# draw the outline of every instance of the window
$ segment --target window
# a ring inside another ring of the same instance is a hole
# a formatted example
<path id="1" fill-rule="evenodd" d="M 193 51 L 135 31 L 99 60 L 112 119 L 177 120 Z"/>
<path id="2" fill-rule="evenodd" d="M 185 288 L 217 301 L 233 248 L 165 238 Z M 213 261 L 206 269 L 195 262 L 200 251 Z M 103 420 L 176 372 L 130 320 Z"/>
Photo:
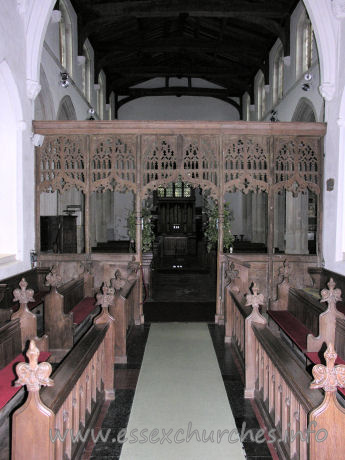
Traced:
<path id="1" fill-rule="evenodd" d="M 313 31 L 312 27 L 311 22 L 305 11 L 299 20 L 297 31 L 296 56 L 296 77 L 298 78 L 304 73 L 311 67 L 312 60 L 313 46 Z"/>
<path id="2" fill-rule="evenodd" d="M 99 88 L 97 94 L 97 108 L 98 114 L 100 119 L 104 120 L 105 104 L 105 94 L 106 86 L 105 75 L 103 71 L 102 70 L 99 74 L 98 80 Z"/>
<path id="3" fill-rule="evenodd" d="M 266 94 L 264 76 L 261 70 L 258 78 L 257 81 L 256 89 L 257 115 L 257 120 L 261 120 L 264 116 L 266 112 Z"/>
<path id="4" fill-rule="evenodd" d="M 243 120 L 248 121 L 250 121 L 250 97 L 248 93 L 245 93 L 243 97 Z"/>
<path id="5" fill-rule="evenodd" d="M 60 0 L 59 7 L 61 12 L 60 31 L 60 60 L 61 64 L 66 70 L 72 77 L 73 64 L 72 45 L 72 27 L 71 20 L 64 2 Z"/>
<path id="6" fill-rule="evenodd" d="M 283 74 L 284 70 L 283 57 L 283 48 L 284 47 L 280 46 L 275 56 L 274 62 L 273 75 L 273 105 L 275 105 L 282 99 L 283 95 Z"/>
<path id="7" fill-rule="evenodd" d="M 192 196 L 192 188 L 189 184 L 185 183 L 183 183 L 180 178 L 178 182 L 169 184 L 166 188 L 162 186 L 159 186 L 157 191 L 158 197 L 159 198 L 191 198 Z"/>
<path id="8" fill-rule="evenodd" d="M 85 62 L 83 66 L 82 72 L 82 76 L 83 92 L 88 102 L 91 102 L 91 59 L 89 51 L 85 43 L 83 46 L 83 55 L 85 58 Z"/>

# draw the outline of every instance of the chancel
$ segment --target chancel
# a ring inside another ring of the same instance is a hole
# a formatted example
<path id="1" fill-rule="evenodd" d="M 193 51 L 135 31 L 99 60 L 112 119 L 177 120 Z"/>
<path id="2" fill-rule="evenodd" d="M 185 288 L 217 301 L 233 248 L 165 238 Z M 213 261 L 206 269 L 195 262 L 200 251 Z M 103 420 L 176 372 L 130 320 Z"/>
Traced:
<path id="1" fill-rule="evenodd" d="M 117 458 L 122 460 L 159 459 L 342 459 L 345 446 L 345 218 L 344 207 L 345 185 L 345 104 L 344 69 L 345 0 L 235 0 L 170 2 L 69 0 L 2 0 L 0 7 L 0 144 L 0 212 L 0 459 L 24 460 Z"/>

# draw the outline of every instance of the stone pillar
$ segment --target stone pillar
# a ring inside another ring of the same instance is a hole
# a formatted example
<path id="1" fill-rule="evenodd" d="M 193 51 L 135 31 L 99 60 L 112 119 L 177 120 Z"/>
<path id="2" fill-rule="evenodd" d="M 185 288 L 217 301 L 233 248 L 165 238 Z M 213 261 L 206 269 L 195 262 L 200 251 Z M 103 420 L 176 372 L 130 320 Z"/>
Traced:
<path id="1" fill-rule="evenodd" d="M 285 254 L 308 254 L 308 194 L 303 194 L 301 193 L 295 198 L 291 192 L 286 192 L 286 213 Z"/>
<path id="2" fill-rule="evenodd" d="M 280 251 L 284 252 L 285 246 L 285 240 L 284 236 L 285 232 L 285 191 L 283 191 L 279 194 L 275 194 L 274 199 L 274 248 L 278 248 Z"/>
<path id="3" fill-rule="evenodd" d="M 257 193 L 253 193 L 252 196 L 252 242 L 257 243 L 262 243 L 266 244 L 267 232 L 266 228 L 267 226 L 267 195 L 261 192 Z"/>
<path id="4" fill-rule="evenodd" d="M 243 209 L 244 228 L 243 230 L 246 238 L 250 241 L 252 241 L 252 192 L 251 192 L 243 196 L 243 201 L 244 211 Z"/>

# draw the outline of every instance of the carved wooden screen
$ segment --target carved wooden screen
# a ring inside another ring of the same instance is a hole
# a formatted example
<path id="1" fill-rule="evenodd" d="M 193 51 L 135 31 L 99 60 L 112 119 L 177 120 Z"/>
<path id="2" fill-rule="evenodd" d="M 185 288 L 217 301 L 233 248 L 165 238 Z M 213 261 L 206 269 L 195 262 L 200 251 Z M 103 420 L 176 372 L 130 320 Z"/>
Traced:
<path id="1" fill-rule="evenodd" d="M 143 191 L 145 195 L 149 190 L 156 189 L 160 186 L 165 186 L 172 182 L 177 181 L 179 177 L 185 182 L 197 187 L 200 186 L 205 189 L 210 189 L 212 194 L 217 198 L 219 194 L 218 188 L 219 184 L 219 146 L 217 136 L 183 136 L 179 135 L 171 136 L 145 136 L 142 136 L 142 157 Z"/>
<path id="2" fill-rule="evenodd" d="M 247 193 L 250 191 L 268 191 L 270 171 L 270 138 L 267 136 L 240 136 L 225 136 L 223 140 L 224 164 L 224 187 L 225 191 L 240 191 Z"/>
<path id="3" fill-rule="evenodd" d="M 37 149 L 36 187 L 38 204 L 40 193 L 48 191 L 61 191 L 74 187 L 85 193 L 86 203 L 85 239 L 87 243 L 88 235 L 87 215 L 91 193 L 96 191 L 115 190 L 132 190 L 137 196 L 137 212 L 140 216 L 141 200 L 149 191 L 176 181 L 180 178 L 183 182 L 209 190 L 214 197 L 219 200 L 221 214 L 224 193 L 233 191 L 252 192 L 266 192 L 270 200 L 270 210 L 273 214 L 272 195 L 284 189 L 295 194 L 308 189 L 320 197 L 322 180 L 322 138 L 325 133 L 325 125 L 318 123 L 176 122 L 106 122 L 86 121 L 82 122 L 34 122 L 35 132 L 46 136 L 43 145 Z M 39 234 L 39 205 L 37 206 L 37 234 Z"/>
<path id="4" fill-rule="evenodd" d="M 38 150 L 37 167 L 37 187 L 39 192 L 49 192 L 58 191 L 62 192 L 70 188 L 74 187 L 85 193 L 87 188 L 87 172 L 89 156 L 87 149 L 87 138 L 82 135 L 72 135 L 70 136 L 46 136 L 43 146 Z"/>
<path id="5" fill-rule="evenodd" d="M 135 191 L 136 187 L 136 136 L 132 135 L 127 136 L 113 135 L 96 135 L 91 137 L 90 156 L 90 191 L 118 190 L 129 189 Z"/>
<path id="6" fill-rule="evenodd" d="M 308 189 L 316 194 L 320 194 L 321 180 L 321 145 L 320 138 L 312 137 L 288 137 L 282 136 L 277 139 L 274 151 L 274 170 L 273 187 L 276 192 L 283 189 L 293 192 L 295 195 L 300 192 Z"/>

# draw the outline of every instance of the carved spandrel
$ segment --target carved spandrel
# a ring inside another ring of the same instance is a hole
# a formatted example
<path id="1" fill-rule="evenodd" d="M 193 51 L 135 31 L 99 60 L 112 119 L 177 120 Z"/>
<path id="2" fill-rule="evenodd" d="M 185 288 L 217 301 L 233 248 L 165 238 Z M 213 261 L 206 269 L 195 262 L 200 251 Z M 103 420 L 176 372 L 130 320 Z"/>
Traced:
<path id="1" fill-rule="evenodd" d="M 13 291 L 14 297 L 13 301 L 15 302 L 17 301 L 22 305 L 26 305 L 30 302 L 34 302 L 35 300 L 33 296 L 35 292 L 31 289 L 27 289 L 28 284 L 25 279 L 23 277 L 19 284 L 20 288 L 19 290 L 18 288 Z"/>
<path id="2" fill-rule="evenodd" d="M 62 284 L 62 278 L 60 274 L 58 272 L 58 268 L 55 266 L 53 266 L 50 272 L 46 277 L 46 285 L 55 288 Z"/>
<path id="3" fill-rule="evenodd" d="M 326 365 L 320 364 L 315 365 L 312 370 L 314 381 L 310 384 L 310 388 L 315 389 L 319 388 L 323 388 L 325 392 L 333 392 L 337 391 L 337 387 L 345 388 L 345 365 L 335 365 L 335 361 L 337 357 L 337 354 L 332 343 L 330 343 L 324 355 L 326 361 Z"/>
<path id="4" fill-rule="evenodd" d="M 333 279 L 334 278 L 330 278 L 330 280 L 327 284 L 327 285 L 329 289 L 323 289 L 321 292 L 321 298 L 322 296 L 321 302 L 327 302 L 329 311 L 330 309 L 335 310 L 336 308 L 336 304 L 337 302 L 342 300 L 341 294 L 342 294 L 340 289 L 335 289 L 336 284 Z"/>
<path id="5" fill-rule="evenodd" d="M 34 392 L 39 390 L 41 386 L 54 386 L 54 381 L 48 377 L 50 377 L 52 370 L 50 363 L 44 362 L 38 364 L 38 358 L 40 353 L 33 339 L 30 342 L 29 348 L 26 354 L 29 360 L 29 363 L 20 362 L 16 367 L 16 371 L 18 378 L 15 382 L 15 386 L 27 385 L 26 386 L 29 392 Z"/>

